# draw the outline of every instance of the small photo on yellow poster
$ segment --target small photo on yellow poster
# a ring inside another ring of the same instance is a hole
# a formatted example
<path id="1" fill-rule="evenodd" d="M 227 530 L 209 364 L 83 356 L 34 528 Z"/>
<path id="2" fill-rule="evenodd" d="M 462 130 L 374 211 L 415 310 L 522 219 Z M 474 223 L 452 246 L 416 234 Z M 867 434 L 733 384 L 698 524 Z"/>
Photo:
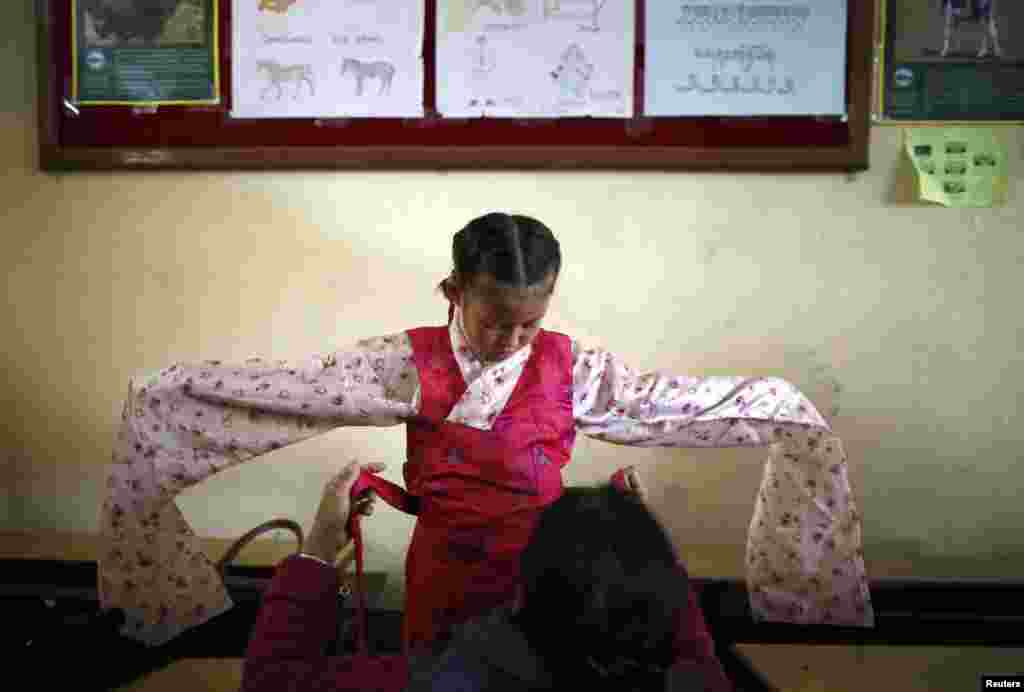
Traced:
<path id="1" fill-rule="evenodd" d="M 1004 203 L 1006 196 L 1008 175 L 1006 150 L 994 129 L 970 127 L 921 127 L 906 129 L 905 134 L 906 151 L 914 166 L 920 199 L 951 207 L 989 207 Z"/>

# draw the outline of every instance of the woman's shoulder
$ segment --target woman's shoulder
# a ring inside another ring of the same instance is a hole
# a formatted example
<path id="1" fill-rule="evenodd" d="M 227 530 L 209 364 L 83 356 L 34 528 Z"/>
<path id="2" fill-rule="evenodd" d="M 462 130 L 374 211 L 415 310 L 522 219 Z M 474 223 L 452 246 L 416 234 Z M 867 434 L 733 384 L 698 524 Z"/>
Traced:
<path id="1" fill-rule="evenodd" d="M 441 668 L 450 671 L 462 671 L 467 679 L 474 679 L 486 684 L 487 689 L 502 690 L 544 688 L 550 685 L 551 679 L 543 663 L 530 646 L 518 625 L 513 621 L 514 607 L 506 606 L 492 610 L 457 627 L 441 660 L 445 662 Z"/>

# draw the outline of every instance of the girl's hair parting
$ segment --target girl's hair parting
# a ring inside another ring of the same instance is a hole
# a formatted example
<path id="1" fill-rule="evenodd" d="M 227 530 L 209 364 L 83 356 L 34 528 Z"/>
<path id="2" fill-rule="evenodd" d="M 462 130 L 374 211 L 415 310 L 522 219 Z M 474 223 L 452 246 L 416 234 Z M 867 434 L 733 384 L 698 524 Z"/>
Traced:
<path id="1" fill-rule="evenodd" d="M 560 245 L 549 228 L 538 220 L 527 216 L 493 212 L 472 220 L 454 236 L 452 248 L 453 273 L 439 284 L 443 292 L 447 282 L 453 281 L 462 289 L 470 288 L 478 275 L 491 275 L 498 284 L 520 289 L 537 286 L 550 276 L 557 277 L 561 267 Z"/>

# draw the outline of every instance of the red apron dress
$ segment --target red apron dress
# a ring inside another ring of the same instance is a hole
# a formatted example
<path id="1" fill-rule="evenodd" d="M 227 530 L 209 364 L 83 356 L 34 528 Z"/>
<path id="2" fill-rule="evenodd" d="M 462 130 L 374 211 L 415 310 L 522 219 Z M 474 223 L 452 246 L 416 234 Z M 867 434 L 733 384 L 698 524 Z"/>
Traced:
<path id="1" fill-rule="evenodd" d="M 562 495 L 561 469 L 569 462 L 576 433 L 572 402 L 572 350 L 568 336 L 541 330 L 532 342 L 532 352 L 507 403 L 487 431 L 445 421 L 468 387 L 453 353 L 447 326 L 409 330 L 420 382 L 421 399 L 418 418 L 407 423 L 407 462 L 402 469 L 408 493 L 417 499 L 418 518 L 406 561 L 406 603 L 404 637 L 408 649 L 430 646 L 448 636 L 452 626 L 515 599 L 519 578 L 519 560 L 542 509 Z"/>
<path id="2" fill-rule="evenodd" d="M 418 517 L 406 561 L 406 599 L 403 635 L 405 653 L 412 655 L 434 651 L 449 637 L 454 626 L 514 600 L 520 580 L 520 556 L 543 509 L 560 497 L 563 488 L 560 470 L 569 462 L 576 433 L 572 404 L 572 351 L 568 336 L 542 330 L 532 342 L 532 353 L 508 402 L 488 432 L 444 420 L 468 388 L 452 351 L 448 327 L 412 329 L 410 333 L 422 393 L 418 419 L 407 424 L 407 462 L 403 468 L 406 490 L 364 471 L 352 490 L 353 497 L 372 487 L 388 504 Z M 676 645 L 677 661 L 710 665 L 709 689 L 719 691 L 732 689 L 717 658 L 693 588 L 688 586 L 689 607 L 679 611 Z M 612 484 L 626 491 L 622 470 L 612 476 Z M 680 564 L 681 585 L 685 584 L 686 572 Z"/>

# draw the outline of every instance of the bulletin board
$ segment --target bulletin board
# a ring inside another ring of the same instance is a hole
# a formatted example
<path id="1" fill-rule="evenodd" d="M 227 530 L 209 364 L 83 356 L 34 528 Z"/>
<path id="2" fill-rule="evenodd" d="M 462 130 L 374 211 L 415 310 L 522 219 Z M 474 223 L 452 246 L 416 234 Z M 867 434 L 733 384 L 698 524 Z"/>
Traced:
<path id="1" fill-rule="evenodd" d="M 519 119 L 479 118 L 441 118 L 435 107 L 435 85 L 439 77 L 433 60 L 437 0 L 425 0 L 423 118 L 241 119 L 231 118 L 231 1 L 217 0 L 219 81 L 216 103 L 141 108 L 129 105 L 77 106 L 72 97 L 73 77 L 71 0 L 37 0 L 39 36 L 40 166 L 45 171 L 96 170 L 251 169 L 577 169 L 804 171 L 854 171 L 867 169 L 872 96 L 874 0 L 847 0 L 845 116 L 697 117 L 644 117 L 644 0 L 636 0 L 634 117 L 617 119 L 588 117 Z"/>

